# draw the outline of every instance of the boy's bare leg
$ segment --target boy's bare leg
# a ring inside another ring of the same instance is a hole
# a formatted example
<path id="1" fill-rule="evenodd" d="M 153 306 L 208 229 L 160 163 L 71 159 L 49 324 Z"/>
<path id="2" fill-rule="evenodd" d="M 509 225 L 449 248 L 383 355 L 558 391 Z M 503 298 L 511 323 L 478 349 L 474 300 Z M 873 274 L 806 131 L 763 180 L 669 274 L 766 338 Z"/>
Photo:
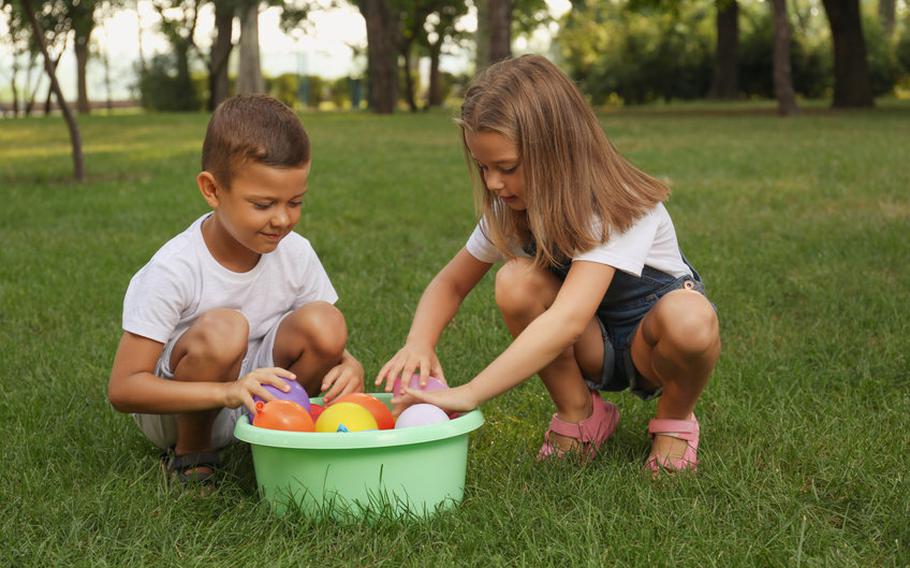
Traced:
<path id="1" fill-rule="evenodd" d="M 247 348 L 248 332 L 248 322 L 240 312 L 232 309 L 215 309 L 199 317 L 177 342 L 171 355 L 171 367 L 174 371 L 174 379 L 179 381 L 224 382 L 236 380 Z M 212 425 L 221 408 L 204 411 L 178 414 L 176 419 L 177 429 L 176 455 L 212 451 Z"/>
<path id="2" fill-rule="evenodd" d="M 332 304 L 320 301 L 307 304 L 299 308 L 284 318 L 278 330 L 273 351 L 273 358 L 275 365 L 289 370 L 295 374 L 299 382 L 312 397 L 319 394 L 323 378 L 334 367 L 340 363 L 348 338 L 346 323 L 342 313 Z"/>
<path id="3" fill-rule="evenodd" d="M 603 340 L 599 325 L 592 319 L 579 340 L 564 351 L 538 373 L 555 405 L 559 417 L 568 422 L 577 423 L 591 416 L 593 411 L 591 395 L 582 375 L 582 370 L 590 376 L 601 376 L 603 363 Z M 516 259 L 507 263 L 497 272 L 495 290 L 496 302 L 513 337 L 517 337 L 530 323 L 551 306 L 559 291 L 561 282 L 546 270 L 535 268 L 531 262 L 523 259 Z M 561 449 L 570 449 L 577 444 L 576 440 L 564 437 L 553 432 L 550 439 Z"/>

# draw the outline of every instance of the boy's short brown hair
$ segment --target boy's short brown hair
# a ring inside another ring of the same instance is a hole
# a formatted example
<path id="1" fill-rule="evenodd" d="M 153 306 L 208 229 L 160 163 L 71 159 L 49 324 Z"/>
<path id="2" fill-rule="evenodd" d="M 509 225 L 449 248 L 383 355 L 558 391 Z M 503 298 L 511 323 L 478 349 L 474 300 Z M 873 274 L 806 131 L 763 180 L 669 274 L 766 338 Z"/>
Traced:
<path id="1" fill-rule="evenodd" d="M 250 160 L 270 167 L 281 168 L 303 167 L 310 159 L 310 145 L 308 137 L 299 119 L 293 111 L 275 98 L 265 95 L 239 95 L 227 99 L 217 107 L 208 125 L 202 149 L 202 169 L 211 173 L 218 182 L 229 188 L 233 177 L 242 165 Z"/>

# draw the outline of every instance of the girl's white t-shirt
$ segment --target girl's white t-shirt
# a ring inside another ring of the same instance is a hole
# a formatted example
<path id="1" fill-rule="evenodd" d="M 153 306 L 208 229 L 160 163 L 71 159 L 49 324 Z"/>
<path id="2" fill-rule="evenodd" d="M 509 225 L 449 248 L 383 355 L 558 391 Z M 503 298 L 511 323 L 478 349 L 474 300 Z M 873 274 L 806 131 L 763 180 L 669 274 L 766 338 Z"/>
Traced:
<path id="1" fill-rule="evenodd" d="M 253 342 L 263 337 L 287 313 L 311 302 L 323 301 L 335 304 L 338 296 L 315 252 L 307 239 L 293 232 L 281 240 L 274 251 L 262 255 L 255 268 L 243 273 L 233 272 L 222 265 L 212 256 L 203 239 L 201 225 L 209 213 L 199 218 L 187 229 L 163 245 L 143 268 L 132 277 L 125 296 L 122 322 L 124 330 L 163 343 L 185 331 L 202 314 L 216 308 L 236 309 L 244 315 L 250 325 L 249 340 Z"/>
<path id="2" fill-rule="evenodd" d="M 676 277 L 692 275 L 690 268 L 682 259 L 674 226 L 668 212 L 662 202 L 658 203 L 653 209 L 638 220 L 625 232 L 610 236 L 608 241 L 587 251 L 575 253 L 572 257 L 572 261 L 590 261 L 611 266 L 618 270 L 640 277 L 644 266 L 648 266 Z M 485 219 L 481 219 L 470 236 L 465 247 L 470 254 L 480 261 L 492 264 L 505 259 L 503 255 L 484 234 L 486 223 Z M 600 231 L 600 222 L 592 222 L 592 232 L 597 235 Z M 529 257 L 528 253 L 517 248 L 513 253 L 517 256 Z"/>

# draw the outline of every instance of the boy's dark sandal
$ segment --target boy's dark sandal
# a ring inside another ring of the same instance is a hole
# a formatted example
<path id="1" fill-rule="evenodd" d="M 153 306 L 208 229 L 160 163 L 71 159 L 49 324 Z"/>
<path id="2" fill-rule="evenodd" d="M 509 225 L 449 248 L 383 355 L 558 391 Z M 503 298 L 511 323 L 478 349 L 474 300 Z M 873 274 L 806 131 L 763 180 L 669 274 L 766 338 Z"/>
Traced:
<path id="1" fill-rule="evenodd" d="M 216 452 L 198 452 L 178 456 L 171 451 L 166 454 L 166 468 L 169 474 L 184 485 L 209 485 L 214 484 L 221 465 L 220 455 Z M 200 471 L 200 467 L 209 471 Z"/>

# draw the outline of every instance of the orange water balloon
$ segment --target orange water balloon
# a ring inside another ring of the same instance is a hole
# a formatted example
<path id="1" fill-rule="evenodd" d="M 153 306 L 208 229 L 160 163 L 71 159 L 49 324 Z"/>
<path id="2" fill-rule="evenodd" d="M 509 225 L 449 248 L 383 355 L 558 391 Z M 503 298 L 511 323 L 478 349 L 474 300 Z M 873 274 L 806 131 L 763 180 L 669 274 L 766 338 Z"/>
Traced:
<path id="1" fill-rule="evenodd" d="M 267 403 L 260 401 L 256 403 L 256 414 L 253 420 L 253 425 L 258 427 L 277 430 L 308 432 L 314 431 L 314 423 L 309 413 L 299 404 L 285 400 L 273 400 Z"/>
<path id="2" fill-rule="evenodd" d="M 365 393 L 351 393 L 338 399 L 333 403 L 344 402 L 349 402 L 357 404 L 367 409 L 373 416 L 380 430 L 385 429 L 393 429 L 395 424 L 395 420 L 389 408 L 383 402 L 376 398 Z"/>

